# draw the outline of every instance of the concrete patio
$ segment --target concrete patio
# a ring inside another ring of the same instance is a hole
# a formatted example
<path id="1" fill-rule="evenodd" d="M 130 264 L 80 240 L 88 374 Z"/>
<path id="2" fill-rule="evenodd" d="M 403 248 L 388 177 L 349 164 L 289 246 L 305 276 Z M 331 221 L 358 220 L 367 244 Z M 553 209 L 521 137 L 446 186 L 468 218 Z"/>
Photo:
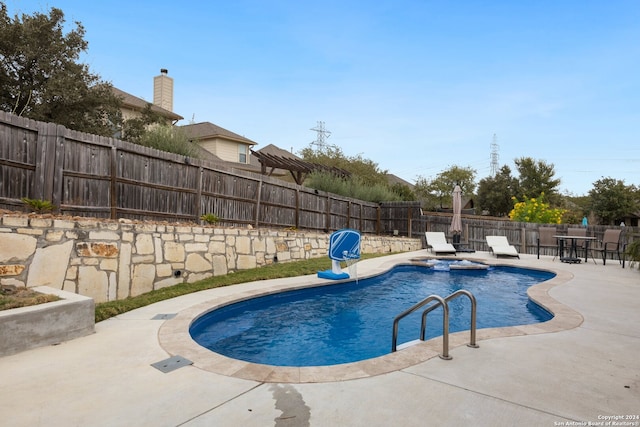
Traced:
<path id="1" fill-rule="evenodd" d="M 204 291 L 151 305 L 96 324 L 95 334 L 57 345 L 39 348 L 0 358 L 0 401 L 1 425 L 13 426 L 415 426 L 438 425 L 534 426 L 585 425 L 611 421 L 640 426 L 640 271 L 621 267 L 616 261 L 567 265 L 548 257 L 522 255 L 520 259 L 497 259 L 480 251 L 468 257 L 495 263 L 549 269 L 558 272 L 558 280 L 533 291 L 532 297 L 540 299 L 559 315 L 548 324 L 500 330 L 478 331 L 478 349 L 467 348 L 459 336 L 452 337 L 451 360 L 438 359 L 438 339 L 385 356 L 385 362 L 323 372 L 283 372 L 258 366 L 230 366 L 193 348 L 173 326 L 204 302 L 316 282 L 315 276 L 257 282 Z M 426 250 L 363 261 L 358 264 L 359 276 L 374 274 L 413 258 L 428 255 Z M 195 362 L 165 374 L 150 365 L 177 354 Z M 173 320 L 162 315 L 178 313 Z"/>

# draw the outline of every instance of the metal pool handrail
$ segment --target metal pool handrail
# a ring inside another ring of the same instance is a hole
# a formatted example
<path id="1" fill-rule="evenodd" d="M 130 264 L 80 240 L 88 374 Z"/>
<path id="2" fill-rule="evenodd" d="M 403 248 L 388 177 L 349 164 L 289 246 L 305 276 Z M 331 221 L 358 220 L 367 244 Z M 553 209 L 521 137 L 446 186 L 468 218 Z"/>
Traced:
<path id="1" fill-rule="evenodd" d="M 394 318 L 393 327 L 392 348 L 392 352 L 397 351 L 397 346 L 398 324 L 401 319 L 412 313 L 430 302 L 435 300 L 438 301 L 434 306 L 442 305 L 444 313 L 443 314 L 443 355 L 441 356 L 448 357 L 448 328 L 449 324 L 448 319 L 448 305 L 444 299 L 437 295 L 431 295 L 398 315 Z"/>
<path id="2" fill-rule="evenodd" d="M 448 301 L 465 294 L 471 300 L 471 313 L 470 340 L 469 347 L 478 348 L 476 341 L 476 300 L 472 293 L 466 290 L 459 290 L 444 298 L 437 295 L 431 295 L 398 315 L 395 317 L 393 325 L 392 352 L 397 351 L 397 340 L 399 321 L 403 318 L 434 300 L 438 301 L 423 311 L 422 318 L 420 336 L 420 340 L 425 341 L 426 321 L 427 314 L 439 306 L 443 306 L 443 352 L 439 355 L 442 359 L 449 360 L 452 358 L 448 353 L 449 329 L 449 312 Z"/>
<path id="3" fill-rule="evenodd" d="M 474 348 L 480 347 L 476 343 L 476 328 L 477 306 L 476 300 L 473 294 L 469 291 L 461 289 L 444 298 L 445 302 L 448 302 L 462 295 L 468 296 L 471 304 L 470 336 L 470 341 L 468 346 Z M 427 314 L 439 306 L 436 304 L 424 310 L 422 317 L 420 339 L 425 341 L 426 323 Z"/>

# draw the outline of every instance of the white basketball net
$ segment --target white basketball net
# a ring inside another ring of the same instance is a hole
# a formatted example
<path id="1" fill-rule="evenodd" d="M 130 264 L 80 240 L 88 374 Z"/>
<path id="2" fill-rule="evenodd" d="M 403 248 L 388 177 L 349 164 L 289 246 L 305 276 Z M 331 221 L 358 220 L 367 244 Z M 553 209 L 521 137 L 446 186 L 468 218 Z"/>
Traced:
<path id="1" fill-rule="evenodd" d="M 356 278 L 357 280 L 357 262 L 359 261 L 359 257 L 357 254 L 353 254 L 346 251 L 344 251 L 343 253 L 344 259 L 344 261 L 348 269 L 348 273 L 351 278 Z"/>

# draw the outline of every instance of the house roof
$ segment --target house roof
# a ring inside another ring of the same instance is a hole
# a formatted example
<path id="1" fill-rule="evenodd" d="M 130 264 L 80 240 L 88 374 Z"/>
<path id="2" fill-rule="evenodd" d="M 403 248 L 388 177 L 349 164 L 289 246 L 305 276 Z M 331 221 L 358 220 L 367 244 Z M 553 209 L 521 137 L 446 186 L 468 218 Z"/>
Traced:
<path id="1" fill-rule="evenodd" d="M 256 145 L 257 143 L 249 139 L 209 122 L 202 122 L 200 123 L 192 124 L 180 126 L 191 139 L 201 140 L 211 138 L 222 138 L 239 142 L 249 145 Z"/>
<path id="2" fill-rule="evenodd" d="M 184 119 L 182 116 L 165 109 L 145 100 L 137 97 L 112 86 L 112 90 L 115 95 L 122 99 L 123 105 L 124 106 L 137 111 L 143 111 L 147 105 L 151 105 L 151 110 L 165 118 L 176 121 Z"/>
<path id="3" fill-rule="evenodd" d="M 415 188 L 414 187 L 414 185 L 409 182 L 393 174 L 389 173 L 386 174 L 387 180 L 390 185 L 399 184 L 405 185 L 411 189 Z"/>

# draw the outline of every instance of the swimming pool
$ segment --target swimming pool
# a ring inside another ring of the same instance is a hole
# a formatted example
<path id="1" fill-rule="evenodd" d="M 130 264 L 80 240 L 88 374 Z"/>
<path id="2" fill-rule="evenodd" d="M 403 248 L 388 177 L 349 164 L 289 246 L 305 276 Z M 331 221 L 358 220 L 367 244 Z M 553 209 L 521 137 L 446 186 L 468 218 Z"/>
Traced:
<path id="1" fill-rule="evenodd" d="M 400 265 L 382 275 L 362 280 L 285 292 L 256 298 L 219 308 L 196 319 L 190 326 L 191 337 L 201 345 L 213 351 L 235 359 L 276 366 L 313 366 L 332 365 L 363 360 L 387 354 L 391 351 L 392 322 L 395 316 L 417 302 L 432 294 L 445 296 L 459 289 L 467 289 L 474 294 L 478 302 L 478 328 L 524 325 L 548 320 L 553 316 L 527 299 L 526 290 L 529 286 L 552 278 L 555 274 L 541 271 L 502 266 L 481 270 L 465 270 L 443 271 L 416 265 Z M 450 332 L 469 329 L 469 302 L 465 299 L 455 299 L 450 304 Z M 400 324 L 399 343 L 415 340 L 419 336 L 420 313 L 402 319 Z M 437 309 L 430 316 L 426 339 L 441 335 L 441 309 Z"/>

